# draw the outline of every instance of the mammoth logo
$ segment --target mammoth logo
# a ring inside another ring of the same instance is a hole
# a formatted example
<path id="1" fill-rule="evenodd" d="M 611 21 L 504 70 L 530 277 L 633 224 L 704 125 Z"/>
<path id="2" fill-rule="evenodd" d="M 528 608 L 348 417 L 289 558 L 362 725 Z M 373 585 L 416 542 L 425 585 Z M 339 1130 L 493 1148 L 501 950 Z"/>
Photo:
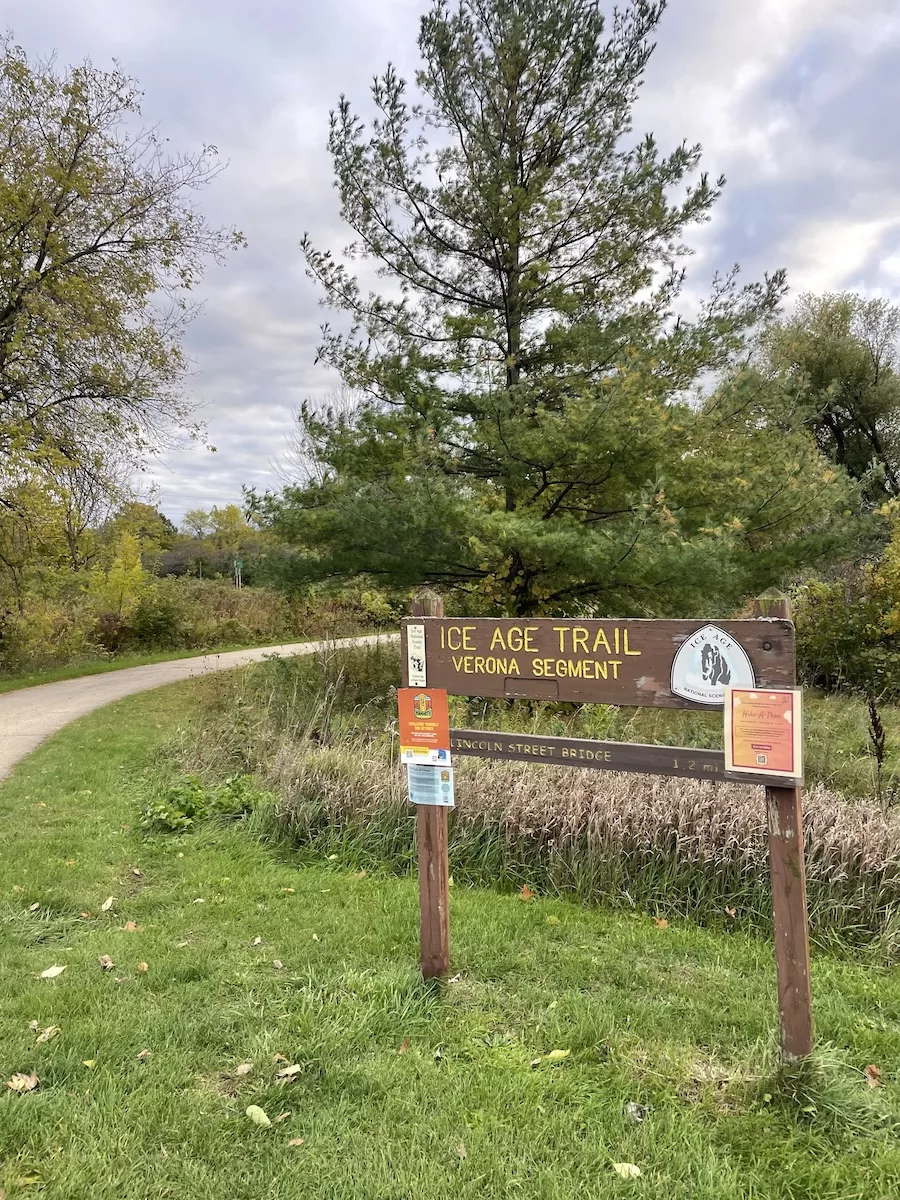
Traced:
<path id="1" fill-rule="evenodd" d="M 720 705 L 724 704 L 724 690 L 726 686 L 755 688 L 756 682 L 753 667 L 746 653 L 734 638 L 714 625 L 707 625 L 688 637 L 676 654 L 672 665 L 671 690 L 675 695 L 701 704 Z"/>

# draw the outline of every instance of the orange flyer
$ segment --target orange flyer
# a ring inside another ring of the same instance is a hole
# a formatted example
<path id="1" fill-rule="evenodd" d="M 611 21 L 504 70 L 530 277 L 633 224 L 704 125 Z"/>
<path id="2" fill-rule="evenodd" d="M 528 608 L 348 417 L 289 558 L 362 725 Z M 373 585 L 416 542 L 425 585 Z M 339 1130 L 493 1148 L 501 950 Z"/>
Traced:
<path id="1" fill-rule="evenodd" d="M 448 693 L 445 689 L 414 688 L 398 688 L 399 714 L 399 735 L 401 758 L 404 762 L 422 765 L 448 765 L 450 761 L 450 731 Z"/>
<path id="2" fill-rule="evenodd" d="M 762 690 L 743 688 L 726 688 L 725 705 L 725 772 L 782 777 L 792 780 L 801 780 L 803 776 L 802 733 L 802 694 L 800 689 Z"/>

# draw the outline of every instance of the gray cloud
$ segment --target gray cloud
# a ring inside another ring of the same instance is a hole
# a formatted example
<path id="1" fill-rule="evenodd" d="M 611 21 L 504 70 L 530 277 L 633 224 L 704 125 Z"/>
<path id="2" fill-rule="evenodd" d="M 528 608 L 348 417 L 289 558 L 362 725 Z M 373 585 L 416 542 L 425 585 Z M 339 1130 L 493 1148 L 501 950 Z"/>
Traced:
<path id="1" fill-rule="evenodd" d="M 229 0 L 6 0 L 4 18 L 31 56 L 57 51 L 62 63 L 90 57 L 100 66 L 114 58 L 143 85 L 146 115 L 181 149 L 213 142 L 230 166 L 201 199 L 211 220 L 243 229 L 250 247 L 209 272 L 203 285 L 204 309 L 186 339 L 196 369 L 185 386 L 198 405 L 216 454 L 197 443 L 168 454 L 154 469 L 165 510 L 177 518 L 185 508 L 238 500 L 242 483 L 264 487 L 278 482 L 271 467 L 291 430 L 291 412 L 306 396 L 322 396 L 339 382 L 313 361 L 322 311 L 299 258 L 298 240 L 307 228 L 321 244 L 344 243 L 325 145 L 328 111 L 343 90 L 365 109 L 371 76 L 392 59 L 408 78 L 416 67 L 417 18 L 427 0 L 333 0 L 325 9 L 306 0 L 265 0 L 255 5 Z M 730 179 L 714 221 L 696 232 L 691 287 L 702 288 L 713 272 L 740 260 L 748 279 L 785 265 L 795 290 L 854 287 L 900 299 L 900 136 L 894 120 L 900 104 L 900 10 L 889 0 L 676 0 L 666 16 L 637 112 L 637 130 L 653 129 L 664 149 L 684 139 L 703 142 L 706 168 Z"/>

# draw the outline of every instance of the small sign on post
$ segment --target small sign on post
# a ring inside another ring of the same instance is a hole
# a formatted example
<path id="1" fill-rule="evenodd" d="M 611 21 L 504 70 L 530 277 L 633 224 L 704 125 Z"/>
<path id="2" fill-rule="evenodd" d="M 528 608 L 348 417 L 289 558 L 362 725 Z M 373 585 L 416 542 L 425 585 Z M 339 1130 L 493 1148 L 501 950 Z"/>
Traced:
<path id="1" fill-rule="evenodd" d="M 780 777 L 796 785 L 803 782 L 802 719 L 802 693 L 800 689 L 763 690 L 728 687 L 726 691 L 725 714 L 725 771 L 752 776 Z"/>

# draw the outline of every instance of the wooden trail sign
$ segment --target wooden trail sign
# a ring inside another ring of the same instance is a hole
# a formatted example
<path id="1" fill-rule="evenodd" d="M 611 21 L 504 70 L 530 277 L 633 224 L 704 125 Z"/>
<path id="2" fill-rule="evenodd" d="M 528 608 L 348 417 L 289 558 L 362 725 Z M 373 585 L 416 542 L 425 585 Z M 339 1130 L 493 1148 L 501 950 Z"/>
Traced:
<path id="1" fill-rule="evenodd" d="M 445 619 L 441 600 L 428 592 L 413 604 L 413 616 L 402 622 L 401 659 L 404 687 L 444 689 L 452 695 L 513 698 L 722 711 L 727 689 L 790 689 L 796 682 L 794 631 L 785 599 L 759 607 L 757 619 L 737 621 L 667 620 Z M 450 729 L 451 754 L 719 781 L 750 782 L 766 786 L 782 1050 L 785 1060 L 801 1059 L 813 1049 L 805 877 L 799 779 L 787 788 L 784 777 L 727 772 L 723 751 L 616 743 L 479 730 Z M 418 807 L 421 960 L 424 977 L 444 976 L 449 970 L 447 809 Z"/>

